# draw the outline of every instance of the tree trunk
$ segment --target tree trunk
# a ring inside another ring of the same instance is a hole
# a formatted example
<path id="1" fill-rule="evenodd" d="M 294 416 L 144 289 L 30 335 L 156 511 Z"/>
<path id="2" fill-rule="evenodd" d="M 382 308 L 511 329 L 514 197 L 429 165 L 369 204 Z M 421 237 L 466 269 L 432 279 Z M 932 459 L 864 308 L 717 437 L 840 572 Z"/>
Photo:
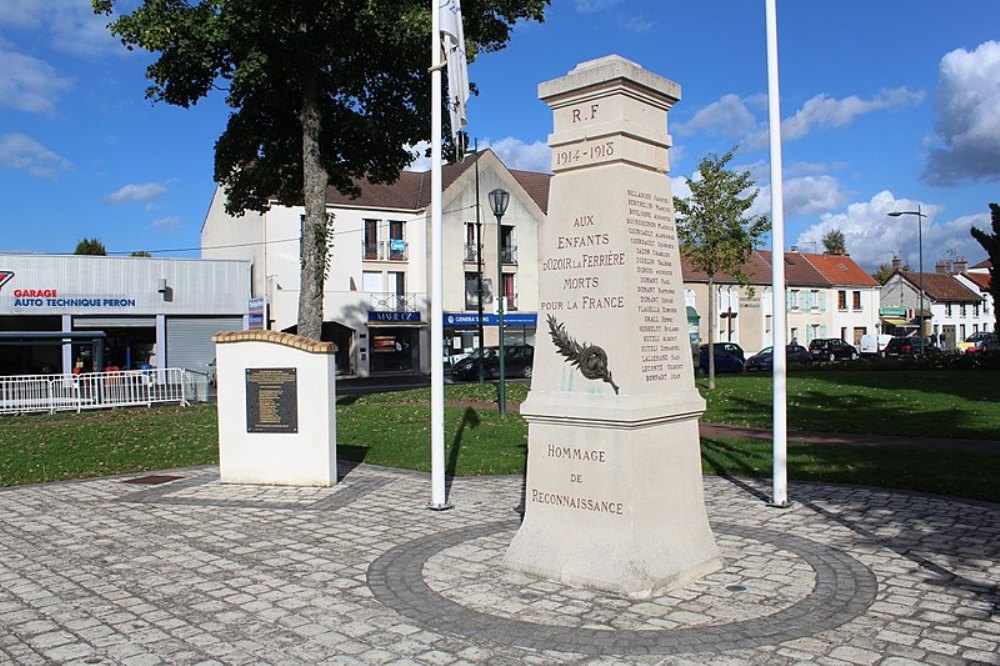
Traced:
<path id="1" fill-rule="evenodd" d="M 708 312 L 708 350 L 709 366 L 708 389 L 716 389 L 715 375 L 714 336 L 715 310 L 715 298 L 714 275 L 709 275 L 708 286 L 709 299 Z"/>
<path id="2" fill-rule="evenodd" d="M 322 163 L 320 143 L 321 123 L 318 95 L 318 80 L 315 73 L 305 72 L 303 78 L 303 100 L 301 114 L 303 149 L 303 191 L 305 218 L 302 227 L 300 287 L 298 319 L 298 335 L 319 341 L 321 335 L 323 318 L 323 290 L 326 269 L 325 258 L 328 248 L 319 245 L 328 242 L 326 231 L 327 223 L 325 193 L 328 182 L 328 176 Z"/>

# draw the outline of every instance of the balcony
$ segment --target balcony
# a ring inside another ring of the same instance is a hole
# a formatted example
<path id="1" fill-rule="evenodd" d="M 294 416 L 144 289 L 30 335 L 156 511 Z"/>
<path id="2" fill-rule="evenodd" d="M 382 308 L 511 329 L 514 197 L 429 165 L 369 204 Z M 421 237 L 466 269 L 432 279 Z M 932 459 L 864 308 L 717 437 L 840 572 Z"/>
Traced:
<path id="1" fill-rule="evenodd" d="M 475 263 L 478 263 L 479 253 L 477 244 L 473 243 L 466 243 L 464 246 L 464 262 Z"/>
<path id="2" fill-rule="evenodd" d="M 501 246 L 501 260 L 503 264 L 517 264 L 517 245 Z"/>
<path id="3" fill-rule="evenodd" d="M 408 261 L 408 243 L 403 240 L 389 240 L 387 241 L 368 242 L 362 241 L 363 253 L 363 259 L 366 261 L 380 261 L 403 262 Z"/>
<path id="4" fill-rule="evenodd" d="M 418 311 L 418 297 L 422 295 L 421 293 L 389 293 L 369 292 L 370 300 L 369 305 L 369 309 L 373 311 L 390 312 L 413 312 Z"/>

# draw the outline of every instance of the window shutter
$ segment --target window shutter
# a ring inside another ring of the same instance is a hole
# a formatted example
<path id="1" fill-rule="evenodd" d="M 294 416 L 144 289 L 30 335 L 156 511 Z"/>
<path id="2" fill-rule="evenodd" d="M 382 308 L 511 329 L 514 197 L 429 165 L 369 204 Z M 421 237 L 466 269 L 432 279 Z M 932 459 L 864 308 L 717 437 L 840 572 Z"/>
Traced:
<path id="1" fill-rule="evenodd" d="M 820 338 L 826 338 L 827 336 L 827 328 L 825 324 L 820 326 Z"/>
<path id="2" fill-rule="evenodd" d="M 820 291 L 819 294 L 819 309 L 822 313 L 826 311 L 826 295 L 827 295 L 825 291 Z"/>

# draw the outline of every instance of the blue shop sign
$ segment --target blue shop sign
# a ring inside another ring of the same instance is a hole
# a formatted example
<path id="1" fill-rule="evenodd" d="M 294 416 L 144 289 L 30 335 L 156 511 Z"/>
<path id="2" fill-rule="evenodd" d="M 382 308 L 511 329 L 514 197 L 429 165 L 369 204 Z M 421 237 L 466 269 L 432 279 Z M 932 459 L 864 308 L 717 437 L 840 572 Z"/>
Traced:
<path id="1" fill-rule="evenodd" d="M 372 310 L 368 312 L 368 321 L 379 322 L 420 322 L 420 312 L 406 312 L 384 311 L 376 311 Z"/>
<path id="2" fill-rule="evenodd" d="M 479 315 L 475 313 L 447 313 L 443 314 L 445 327 L 479 326 Z M 504 313 L 504 326 L 522 326 L 535 327 L 537 323 L 537 313 Z M 492 326 L 498 325 L 499 315 L 492 313 L 483 313 L 483 325 Z"/>

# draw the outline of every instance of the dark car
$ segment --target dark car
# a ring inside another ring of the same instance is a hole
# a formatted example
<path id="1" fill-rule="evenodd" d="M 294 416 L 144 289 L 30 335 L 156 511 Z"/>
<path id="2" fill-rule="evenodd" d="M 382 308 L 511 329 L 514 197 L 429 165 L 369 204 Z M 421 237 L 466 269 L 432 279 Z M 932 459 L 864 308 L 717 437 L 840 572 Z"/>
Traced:
<path id="1" fill-rule="evenodd" d="M 730 342 L 715 342 L 714 346 L 715 366 L 715 373 L 742 372 L 744 368 L 745 355 L 743 349 L 737 344 Z M 699 358 L 699 367 L 704 374 L 709 372 L 709 345 L 705 344 L 700 347 Z"/>
<path id="2" fill-rule="evenodd" d="M 827 361 L 832 362 L 838 360 L 848 359 L 853 360 L 859 358 L 859 353 L 855 347 L 840 339 L 834 338 L 813 339 L 809 344 L 809 351 L 814 361 Z"/>
<path id="3" fill-rule="evenodd" d="M 746 360 L 745 367 L 746 372 L 759 371 L 770 371 L 773 367 L 773 347 L 770 346 L 763 349 L 755 355 Z M 790 344 L 786 346 L 786 362 L 788 366 L 796 365 L 807 366 L 812 363 L 812 357 L 809 351 L 803 346 L 796 344 Z"/>
<path id="4" fill-rule="evenodd" d="M 883 352 L 886 357 L 897 357 L 918 356 L 921 351 L 921 341 L 919 337 L 913 336 L 905 337 L 894 337 L 887 344 Z M 925 340 L 923 347 L 923 353 L 926 355 L 939 355 L 943 351 L 938 347 Z"/>
<path id="5" fill-rule="evenodd" d="M 452 370 L 453 377 L 463 380 L 477 379 L 479 375 L 479 368 L 481 363 L 484 369 L 484 377 L 491 378 L 499 378 L 499 347 L 487 347 L 481 350 L 476 350 L 455 364 Z M 504 345 L 504 370 L 505 377 L 531 377 L 534 347 L 527 345 Z"/>

